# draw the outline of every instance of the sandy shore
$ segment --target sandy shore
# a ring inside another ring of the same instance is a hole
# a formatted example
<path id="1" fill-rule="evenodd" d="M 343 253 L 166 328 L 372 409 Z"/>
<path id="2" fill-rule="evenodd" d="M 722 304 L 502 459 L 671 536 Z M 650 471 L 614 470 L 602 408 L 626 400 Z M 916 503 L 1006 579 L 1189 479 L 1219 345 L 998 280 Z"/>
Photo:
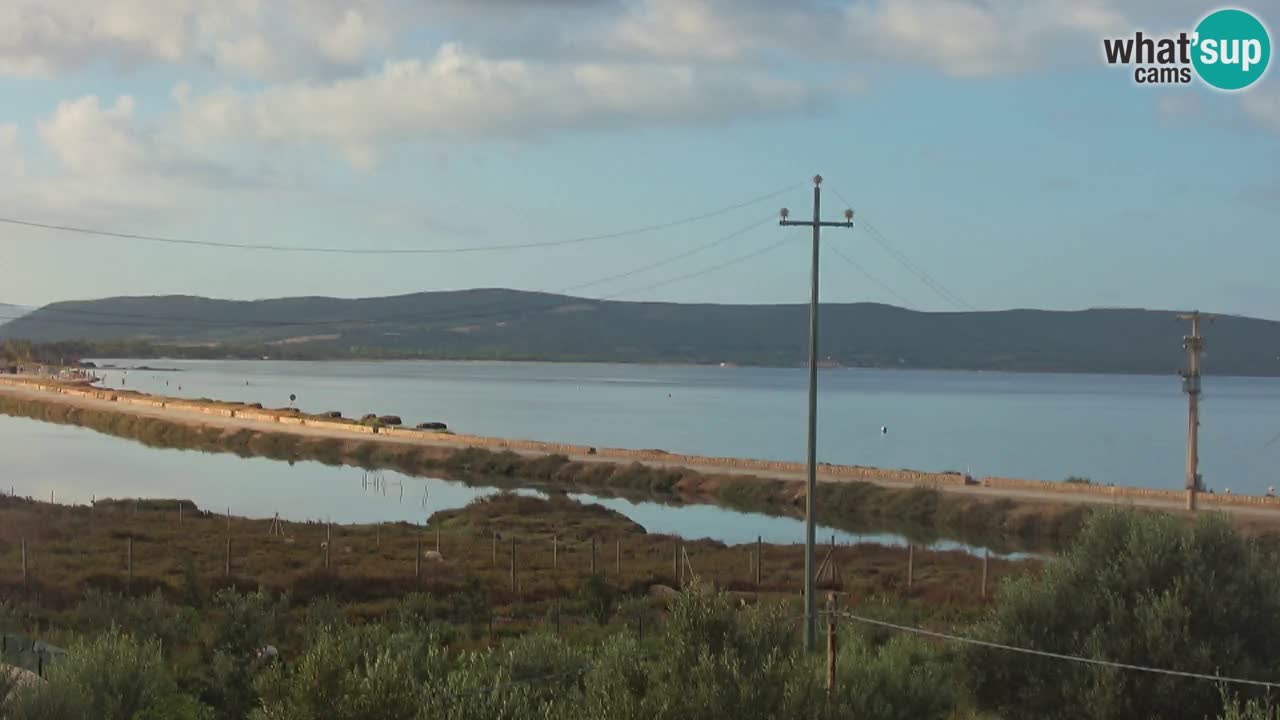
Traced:
<path id="1" fill-rule="evenodd" d="M 191 426 L 245 429 L 310 437 L 444 448 L 462 448 L 472 444 L 466 437 L 429 433 L 411 433 L 407 436 L 360 434 L 347 430 L 207 414 L 179 407 L 156 407 L 122 403 L 104 399 L 52 392 L 20 384 L 0 384 L 1 395 L 85 408 L 167 420 Z M 881 477 L 873 471 L 852 479 L 838 467 L 819 467 L 818 482 L 835 483 L 857 481 L 870 482 L 882 487 L 902 489 L 925 485 L 943 492 L 990 500 L 1007 499 L 1026 502 L 1132 506 L 1184 513 L 1182 501 L 1158 497 L 1113 495 L 1100 488 L 1095 492 L 1067 492 L 1049 489 L 994 487 L 978 484 L 913 482 L 892 477 L 902 471 L 885 471 Z M 752 475 L 798 482 L 805 480 L 805 473 L 801 471 L 717 464 L 715 458 L 697 458 L 696 465 L 686 461 L 691 456 L 676 456 L 674 460 L 638 459 L 631 455 L 621 457 L 611 454 L 609 449 L 602 449 L 597 453 L 565 453 L 576 462 L 636 462 L 655 467 L 692 467 L 707 473 Z M 1205 503 L 1206 509 L 1221 510 L 1246 521 L 1280 522 L 1280 506 Z M 548 455 L 548 448 L 504 448 L 526 456 Z M 494 449 L 495 442 L 474 445 Z"/>

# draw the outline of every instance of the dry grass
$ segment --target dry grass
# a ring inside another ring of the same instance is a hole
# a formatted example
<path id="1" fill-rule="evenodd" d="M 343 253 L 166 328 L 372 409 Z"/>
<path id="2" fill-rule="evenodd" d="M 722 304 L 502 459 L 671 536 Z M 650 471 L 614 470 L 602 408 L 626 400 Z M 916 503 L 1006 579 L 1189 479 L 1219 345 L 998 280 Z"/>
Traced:
<path id="1" fill-rule="evenodd" d="M 19 498 L 0 497 L 0 600 L 38 599 L 40 605 L 55 609 L 73 606 L 89 587 L 136 595 L 161 589 L 167 596 L 189 598 L 193 605 L 220 587 L 261 588 L 288 593 L 298 604 L 330 596 L 358 616 L 378 616 L 405 595 L 418 591 L 446 598 L 476 587 L 483 589 L 491 606 L 511 615 L 535 616 L 563 598 L 575 597 L 591 574 L 593 538 L 596 570 L 625 593 L 645 595 L 651 586 L 679 584 L 673 561 L 682 546 L 699 578 L 723 589 L 775 595 L 795 594 L 803 576 L 802 546 L 764 545 L 760 587 L 753 578 L 754 545 L 730 546 L 711 541 L 685 542 L 668 536 L 648 534 L 625 517 L 599 506 L 585 506 L 566 499 L 499 495 L 458 510 L 437 513 L 426 530 L 406 523 L 331 526 L 330 568 L 324 568 L 326 525 L 319 523 L 286 523 L 284 537 L 269 535 L 271 520 L 230 518 L 197 510 L 186 501 L 180 524 L 175 501 L 104 501 L 93 508 L 52 505 Z M 963 606 L 983 605 L 979 592 L 982 560 L 960 552 L 915 552 L 915 584 L 906 590 L 906 549 L 875 545 L 838 547 L 835 553 L 839 574 L 835 583 L 823 579 L 822 587 L 843 589 L 855 598 L 891 594 Z M 1035 562 L 990 561 L 990 588 L 1005 576 L 1034 569 Z M 21 575 L 20 544 L 26 540 L 28 577 L 25 587 Z M 226 538 L 232 547 L 231 575 L 225 575 Z M 415 578 L 415 554 L 422 543 L 421 578 Z M 511 587 L 512 541 L 516 557 L 516 588 Z M 126 569 L 126 555 L 132 542 L 132 577 Z M 438 527 L 441 560 L 433 559 Z"/>

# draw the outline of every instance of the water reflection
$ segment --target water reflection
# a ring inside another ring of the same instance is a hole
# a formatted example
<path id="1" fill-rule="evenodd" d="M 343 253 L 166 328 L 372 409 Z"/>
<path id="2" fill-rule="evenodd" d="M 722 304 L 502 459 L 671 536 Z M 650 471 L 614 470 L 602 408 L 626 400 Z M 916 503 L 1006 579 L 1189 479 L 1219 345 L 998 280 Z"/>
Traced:
<path id="1" fill-rule="evenodd" d="M 86 429 L 0 416 L 0 456 L 5 457 L 5 491 L 11 488 L 20 495 L 46 500 L 52 493 L 59 502 L 82 504 L 109 497 L 188 498 L 202 508 L 256 518 L 280 517 L 290 521 L 331 521 L 341 523 L 402 522 L 425 523 L 433 512 L 461 507 L 478 498 L 502 491 L 497 486 L 409 476 L 390 470 L 367 470 L 303 461 L 294 463 L 185 450 L 151 448 Z M 598 494 L 573 493 L 569 496 L 580 502 L 598 503 L 625 515 L 651 532 L 737 544 L 754 542 L 758 536 L 767 543 L 787 544 L 803 542 L 803 522 L 796 518 L 733 510 L 711 505 L 677 504 L 673 500 Z M 818 532 L 822 541 L 906 544 L 905 536 L 888 532 L 861 533 L 824 527 Z M 981 552 L 981 546 L 946 541 L 933 544 L 936 548 Z M 545 497 L 556 490 L 525 487 L 517 492 Z"/>

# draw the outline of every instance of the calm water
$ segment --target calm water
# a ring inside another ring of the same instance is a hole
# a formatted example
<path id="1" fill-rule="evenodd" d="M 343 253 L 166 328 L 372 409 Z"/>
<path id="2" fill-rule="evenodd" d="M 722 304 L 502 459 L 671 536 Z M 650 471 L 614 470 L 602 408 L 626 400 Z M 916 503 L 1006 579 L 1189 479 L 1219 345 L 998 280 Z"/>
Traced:
<path id="1" fill-rule="evenodd" d="M 587 444 L 802 461 L 805 447 L 806 374 L 803 369 L 626 366 L 620 365 L 447 362 L 130 361 L 104 360 L 109 363 L 177 368 L 183 372 L 106 371 L 108 385 L 193 397 L 209 397 L 284 406 L 295 393 L 298 406 L 308 411 L 341 410 L 348 416 L 371 412 L 400 415 L 407 423 L 441 420 L 460 432 Z M 835 369 L 820 371 L 820 461 L 1058 480 L 1073 474 L 1116 485 L 1180 488 L 1184 485 L 1186 405 L 1178 377 L 1069 375 Z M 1206 377 L 1203 384 L 1201 470 L 1209 487 L 1259 494 L 1280 480 L 1280 379 Z"/>
<path id="2" fill-rule="evenodd" d="M 435 479 L 411 477 L 387 470 L 372 474 L 356 468 L 334 467 L 312 462 L 289 463 L 258 458 L 243 459 L 233 455 L 153 448 L 78 427 L 0 416 L 0 456 L 4 457 L 3 491 L 46 500 L 77 504 L 110 497 L 188 498 L 204 509 L 263 519 L 277 513 L 288 521 L 327 520 L 342 523 L 386 521 L 424 522 L 435 511 L 460 507 L 497 489 Z M 598 503 L 618 511 L 645 527 L 650 532 L 676 535 L 690 539 L 710 538 L 731 544 L 753 543 L 758 535 L 767 542 L 784 544 L 803 542 L 803 523 L 794 518 L 739 512 L 707 505 L 678 506 L 574 493 L 570 497 L 581 502 Z M 823 527 L 818 536 L 825 543 L 833 536 L 841 543 L 872 542 L 903 545 L 906 539 L 894 534 L 855 534 Z M 976 546 L 944 541 L 933 544 L 936 549 L 980 550 Z"/>

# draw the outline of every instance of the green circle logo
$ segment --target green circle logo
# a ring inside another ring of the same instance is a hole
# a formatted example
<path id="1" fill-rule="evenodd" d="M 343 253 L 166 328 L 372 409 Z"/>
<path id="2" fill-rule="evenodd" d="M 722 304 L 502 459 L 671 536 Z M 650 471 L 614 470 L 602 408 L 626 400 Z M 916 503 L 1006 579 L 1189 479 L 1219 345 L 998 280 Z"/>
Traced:
<path id="1" fill-rule="evenodd" d="M 1197 26 L 1194 39 L 1193 64 L 1198 74 L 1206 83 L 1220 90 L 1233 91 L 1245 88 L 1253 84 L 1264 74 L 1270 59 L 1270 38 L 1265 26 L 1250 13 L 1236 9 L 1222 9 L 1207 15 Z"/>

